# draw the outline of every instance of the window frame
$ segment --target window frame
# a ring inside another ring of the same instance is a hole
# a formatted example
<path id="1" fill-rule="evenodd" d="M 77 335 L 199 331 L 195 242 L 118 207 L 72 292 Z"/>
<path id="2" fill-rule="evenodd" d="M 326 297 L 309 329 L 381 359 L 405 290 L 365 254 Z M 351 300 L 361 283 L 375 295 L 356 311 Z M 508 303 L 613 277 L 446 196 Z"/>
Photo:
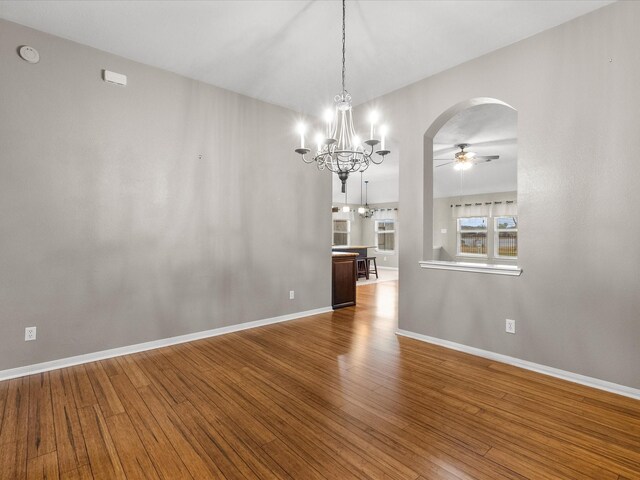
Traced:
<path id="1" fill-rule="evenodd" d="M 333 218 L 332 221 L 332 245 L 337 246 L 346 246 L 350 245 L 351 223 L 351 221 L 347 219 L 337 219 Z M 347 242 L 344 244 L 335 244 L 335 234 L 337 233 L 342 234 L 346 234 Z M 346 222 L 347 227 L 346 231 L 336 231 L 335 228 L 336 222 Z"/>
<path id="2" fill-rule="evenodd" d="M 519 236 L 518 233 L 518 215 L 503 215 L 499 216 L 493 217 L 494 221 L 494 236 L 493 241 L 494 245 L 493 252 L 493 258 L 507 260 L 517 260 L 518 258 L 517 252 L 518 254 L 517 240 Z M 499 232 L 516 232 L 516 256 L 509 256 L 499 255 Z M 508 217 L 516 219 L 516 229 L 498 229 L 498 219 L 503 218 L 510 218 Z"/>
<path id="3" fill-rule="evenodd" d="M 376 252 L 380 253 L 391 254 L 395 254 L 396 250 L 396 226 L 397 220 L 390 218 L 382 218 L 374 220 L 374 234 L 375 248 Z M 378 233 L 389 234 L 393 234 L 393 240 L 394 250 L 384 250 L 379 248 L 378 237 Z M 384 230 L 380 231 L 378 228 L 379 223 L 392 222 L 393 224 L 393 230 Z"/>
<path id="4" fill-rule="evenodd" d="M 459 257 L 480 258 L 484 258 L 488 259 L 490 250 L 489 245 L 489 216 L 472 216 L 468 217 L 456 217 L 456 256 Z M 486 227 L 483 229 L 465 229 L 463 233 L 486 233 L 486 249 L 487 253 L 483 254 L 467 253 L 461 252 L 461 236 L 460 219 L 481 218 L 485 220 Z"/>

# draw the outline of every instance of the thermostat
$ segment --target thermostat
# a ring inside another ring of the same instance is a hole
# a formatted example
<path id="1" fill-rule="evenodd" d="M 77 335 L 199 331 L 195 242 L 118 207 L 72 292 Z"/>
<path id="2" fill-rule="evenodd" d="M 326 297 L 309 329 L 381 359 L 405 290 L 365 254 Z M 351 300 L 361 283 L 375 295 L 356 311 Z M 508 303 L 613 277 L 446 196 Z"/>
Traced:
<path id="1" fill-rule="evenodd" d="M 34 48 L 30 46 L 20 46 L 18 53 L 22 59 L 29 63 L 34 64 L 39 62 L 40 58 L 38 51 Z"/>

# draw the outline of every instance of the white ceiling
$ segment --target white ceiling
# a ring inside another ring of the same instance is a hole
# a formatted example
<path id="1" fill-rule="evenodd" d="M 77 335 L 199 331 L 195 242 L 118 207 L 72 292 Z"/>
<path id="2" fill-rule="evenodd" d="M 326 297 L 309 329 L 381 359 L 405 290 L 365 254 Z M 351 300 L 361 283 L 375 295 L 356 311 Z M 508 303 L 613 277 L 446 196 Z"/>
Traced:
<path id="1" fill-rule="evenodd" d="M 308 114 L 320 114 L 340 88 L 341 5 L 339 1 L 61 1 L 0 1 L 0 17 L 132 59 Z M 347 5 L 347 88 L 352 94 L 356 105 L 559 24 L 608 4 L 612 0 L 496 1 L 392 1 L 348 0 Z"/>
<path id="2" fill-rule="evenodd" d="M 150 1 L 72 1 L 48 0 L 30 1 L 0 0 L 0 17 L 137 61 L 177 73 L 310 115 L 320 115 L 340 89 L 341 5 L 340 0 Z M 356 105 L 555 26 L 608 4 L 613 0 L 497 0 L 491 1 L 347 0 L 347 85 Z M 373 165 L 364 176 L 369 180 L 369 203 L 398 201 L 398 149 L 391 143 L 391 153 L 380 166 Z M 360 195 L 358 173 L 349 183 L 349 202 L 359 203 Z M 470 131 L 450 135 L 444 143 L 477 142 Z M 439 196 L 452 191 L 452 179 L 447 179 L 447 186 L 436 191 Z M 334 183 L 334 202 L 342 202 L 344 197 Z M 485 154 L 481 147 L 473 148 L 479 154 Z"/>
<path id="3" fill-rule="evenodd" d="M 460 112 L 448 121 L 434 137 L 434 197 L 438 198 L 487 193 L 517 191 L 517 111 L 502 105 L 490 104 L 476 106 Z M 469 143 L 467 151 L 471 151 L 480 156 L 499 155 L 499 159 L 477 164 L 467 171 L 455 171 L 452 164 L 445 164 L 437 159 L 453 159 L 455 152 L 460 150 L 454 146 L 461 143 Z"/>

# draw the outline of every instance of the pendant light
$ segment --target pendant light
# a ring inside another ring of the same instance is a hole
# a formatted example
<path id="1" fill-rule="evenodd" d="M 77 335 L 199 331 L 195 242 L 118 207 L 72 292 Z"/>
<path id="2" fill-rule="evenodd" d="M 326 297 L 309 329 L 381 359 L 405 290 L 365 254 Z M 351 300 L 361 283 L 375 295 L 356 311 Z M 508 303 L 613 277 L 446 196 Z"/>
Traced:
<path id="1" fill-rule="evenodd" d="M 373 211 L 373 210 L 369 208 L 368 203 L 368 185 L 369 181 L 367 180 L 368 181 L 364 181 L 365 187 L 365 203 L 364 207 L 361 206 L 358 210 L 358 214 L 359 212 L 360 216 L 367 219 L 372 217 L 374 212 Z M 361 199 L 361 204 L 362 202 L 362 197 Z"/>

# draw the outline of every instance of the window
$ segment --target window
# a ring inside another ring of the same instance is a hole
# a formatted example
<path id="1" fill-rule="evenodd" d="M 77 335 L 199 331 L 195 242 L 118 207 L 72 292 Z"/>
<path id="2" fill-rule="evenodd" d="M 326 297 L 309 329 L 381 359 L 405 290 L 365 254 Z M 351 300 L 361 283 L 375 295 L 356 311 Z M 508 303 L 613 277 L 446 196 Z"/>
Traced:
<path id="1" fill-rule="evenodd" d="M 337 220 L 333 219 L 333 245 L 349 245 L 350 229 L 350 220 Z"/>
<path id="2" fill-rule="evenodd" d="M 497 258 L 517 258 L 517 242 L 518 222 L 516 216 L 507 216 L 505 217 L 496 217 L 494 220 L 494 256 Z"/>
<path id="3" fill-rule="evenodd" d="M 461 256 L 478 256 L 487 257 L 487 239 L 488 235 L 487 222 L 487 217 L 467 217 L 467 218 L 457 218 L 457 254 Z"/>
<path id="4" fill-rule="evenodd" d="M 380 252 L 395 252 L 395 220 L 376 220 L 374 228 L 375 230 L 375 234 L 376 250 Z"/>

